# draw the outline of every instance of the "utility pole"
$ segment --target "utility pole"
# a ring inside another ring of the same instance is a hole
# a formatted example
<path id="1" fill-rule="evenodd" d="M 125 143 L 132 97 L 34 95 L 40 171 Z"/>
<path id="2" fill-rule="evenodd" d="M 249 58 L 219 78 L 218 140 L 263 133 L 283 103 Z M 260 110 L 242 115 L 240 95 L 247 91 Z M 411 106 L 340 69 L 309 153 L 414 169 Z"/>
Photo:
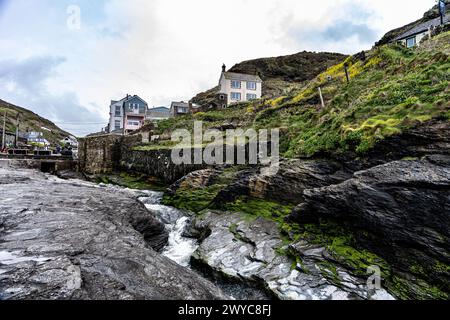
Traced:
<path id="1" fill-rule="evenodd" d="M 6 133 L 5 135 L 6 127 L 6 109 L 4 112 L 3 124 L 2 139 L 2 151 L 5 147 L 5 143 Z"/>
<path id="2" fill-rule="evenodd" d="M 15 142 L 15 146 L 16 150 L 18 148 L 19 134 L 20 118 L 20 113 L 17 114 L 16 123 L 16 133 Z"/>

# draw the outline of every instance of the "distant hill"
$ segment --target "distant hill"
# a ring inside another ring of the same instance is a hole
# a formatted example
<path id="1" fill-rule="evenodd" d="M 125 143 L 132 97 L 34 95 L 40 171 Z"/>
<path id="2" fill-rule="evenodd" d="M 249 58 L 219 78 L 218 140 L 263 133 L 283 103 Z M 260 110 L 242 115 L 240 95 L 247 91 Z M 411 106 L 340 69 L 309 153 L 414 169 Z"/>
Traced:
<path id="1" fill-rule="evenodd" d="M 8 131 L 15 132 L 16 128 L 16 121 L 18 114 L 20 119 L 20 124 L 19 128 L 22 133 L 28 129 L 28 131 L 33 131 L 42 132 L 44 136 L 50 143 L 55 144 L 66 137 L 71 135 L 71 134 L 59 128 L 52 122 L 36 114 L 29 110 L 9 103 L 0 99 L 0 128 L 2 128 L 4 111 L 6 110 L 7 114 L 6 119 L 6 130 Z"/>
<path id="2" fill-rule="evenodd" d="M 398 36 L 413 28 L 422 23 L 439 17 L 439 11 L 437 3 L 436 5 L 426 12 L 424 14 L 422 18 L 418 20 L 401 27 L 395 29 L 390 31 L 384 35 L 380 41 L 376 45 L 378 46 L 383 45 L 388 43 L 394 39 Z M 447 7 L 447 12 L 450 12 L 450 0 L 445 0 Z"/>
<path id="3" fill-rule="evenodd" d="M 263 87 L 263 96 L 269 98 L 276 97 L 287 94 L 293 90 L 301 88 L 305 82 L 313 78 L 331 66 L 336 64 L 345 59 L 347 56 L 337 53 L 317 53 L 304 51 L 296 54 L 284 56 L 268 58 L 263 58 L 245 61 L 235 65 L 228 71 L 233 72 L 260 75 L 264 82 Z M 213 99 L 215 94 L 219 88 L 215 87 L 207 91 L 199 94 L 192 99 L 192 102 L 202 105 L 208 103 L 208 99 Z M 217 80 L 219 80 L 219 73 Z"/>

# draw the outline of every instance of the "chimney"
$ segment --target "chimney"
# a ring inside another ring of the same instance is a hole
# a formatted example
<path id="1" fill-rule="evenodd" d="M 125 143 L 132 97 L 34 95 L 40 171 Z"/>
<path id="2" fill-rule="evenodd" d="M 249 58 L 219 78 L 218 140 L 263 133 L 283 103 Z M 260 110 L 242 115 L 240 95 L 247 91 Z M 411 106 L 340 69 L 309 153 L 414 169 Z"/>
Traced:
<path id="1" fill-rule="evenodd" d="M 226 71 L 226 66 L 224 63 L 222 66 L 222 73 L 225 73 Z"/>

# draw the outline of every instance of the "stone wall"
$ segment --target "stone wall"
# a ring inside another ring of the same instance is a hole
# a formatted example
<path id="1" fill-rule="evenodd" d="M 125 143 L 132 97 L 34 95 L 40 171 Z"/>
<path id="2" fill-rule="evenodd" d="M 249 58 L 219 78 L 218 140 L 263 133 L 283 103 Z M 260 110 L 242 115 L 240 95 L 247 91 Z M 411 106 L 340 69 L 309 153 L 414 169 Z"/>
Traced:
<path id="1" fill-rule="evenodd" d="M 142 173 L 159 178 L 162 181 L 169 184 L 174 182 L 191 172 L 198 170 L 204 169 L 207 165 L 175 165 L 171 160 L 171 154 L 172 150 L 168 149 L 151 150 L 145 151 L 133 150 L 125 147 L 123 147 L 121 152 L 120 167 L 122 170 Z"/>
<path id="2" fill-rule="evenodd" d="M 117 168 L 118 160 L 120 157 L 120 152 L 118 152 L 118 148 L 123 137 L 118 135 L 101 135 L 103 136 L 98 136 L 83 138 L 79 140 L 79 170 L 85 173 L 90 174 L 110 173 Z"/>
<path id="3" fill-rule="evenodd" d="M 128 171 L 137 172 L 156 177 L 167 183 L 172 183 L 190 172 L 204 168 L 204 165 L 176 165 L 171 162 L 171 150 L 167 149 L 140 151 L 133 148 L 140 144 L 143 139 L 141 135 L 126 136 L 112 135 L 103 135 L 80 139 L 79 144 L 79 170 L 84 173 L 92 175 L 99 174 L 106 174 L 115 171 Z"/>

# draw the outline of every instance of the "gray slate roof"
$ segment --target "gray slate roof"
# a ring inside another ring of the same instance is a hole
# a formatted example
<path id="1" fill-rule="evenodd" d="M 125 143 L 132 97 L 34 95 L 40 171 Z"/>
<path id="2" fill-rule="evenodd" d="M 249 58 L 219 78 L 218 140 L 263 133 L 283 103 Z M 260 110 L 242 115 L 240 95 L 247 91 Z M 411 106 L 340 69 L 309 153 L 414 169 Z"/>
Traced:
<path id="1" fill-rule="evenodd" d="M 229 80 L 246 81 L 258 82 L 262 82 L 261 78 L 259 76 L 255 75 L 244 74 L 229 72 L 225 72 L 224 75 L 225 79 Z"/>
<path id="2" fill-rule="evenodd" d="M 433 19 L 422 23 L 402 34 L 394 39 L 394 41 L 402 40 L 403 39 L 414 36 L 414 35 L 419 34 L 426 31 L 431 27 L 435 27 L 440 25 L 441 21 L 439 16 L 438 18 Z M 450 14 L 447 14 L 444 19 L 444 23 L 449 23 L 450 19 Z"/>

